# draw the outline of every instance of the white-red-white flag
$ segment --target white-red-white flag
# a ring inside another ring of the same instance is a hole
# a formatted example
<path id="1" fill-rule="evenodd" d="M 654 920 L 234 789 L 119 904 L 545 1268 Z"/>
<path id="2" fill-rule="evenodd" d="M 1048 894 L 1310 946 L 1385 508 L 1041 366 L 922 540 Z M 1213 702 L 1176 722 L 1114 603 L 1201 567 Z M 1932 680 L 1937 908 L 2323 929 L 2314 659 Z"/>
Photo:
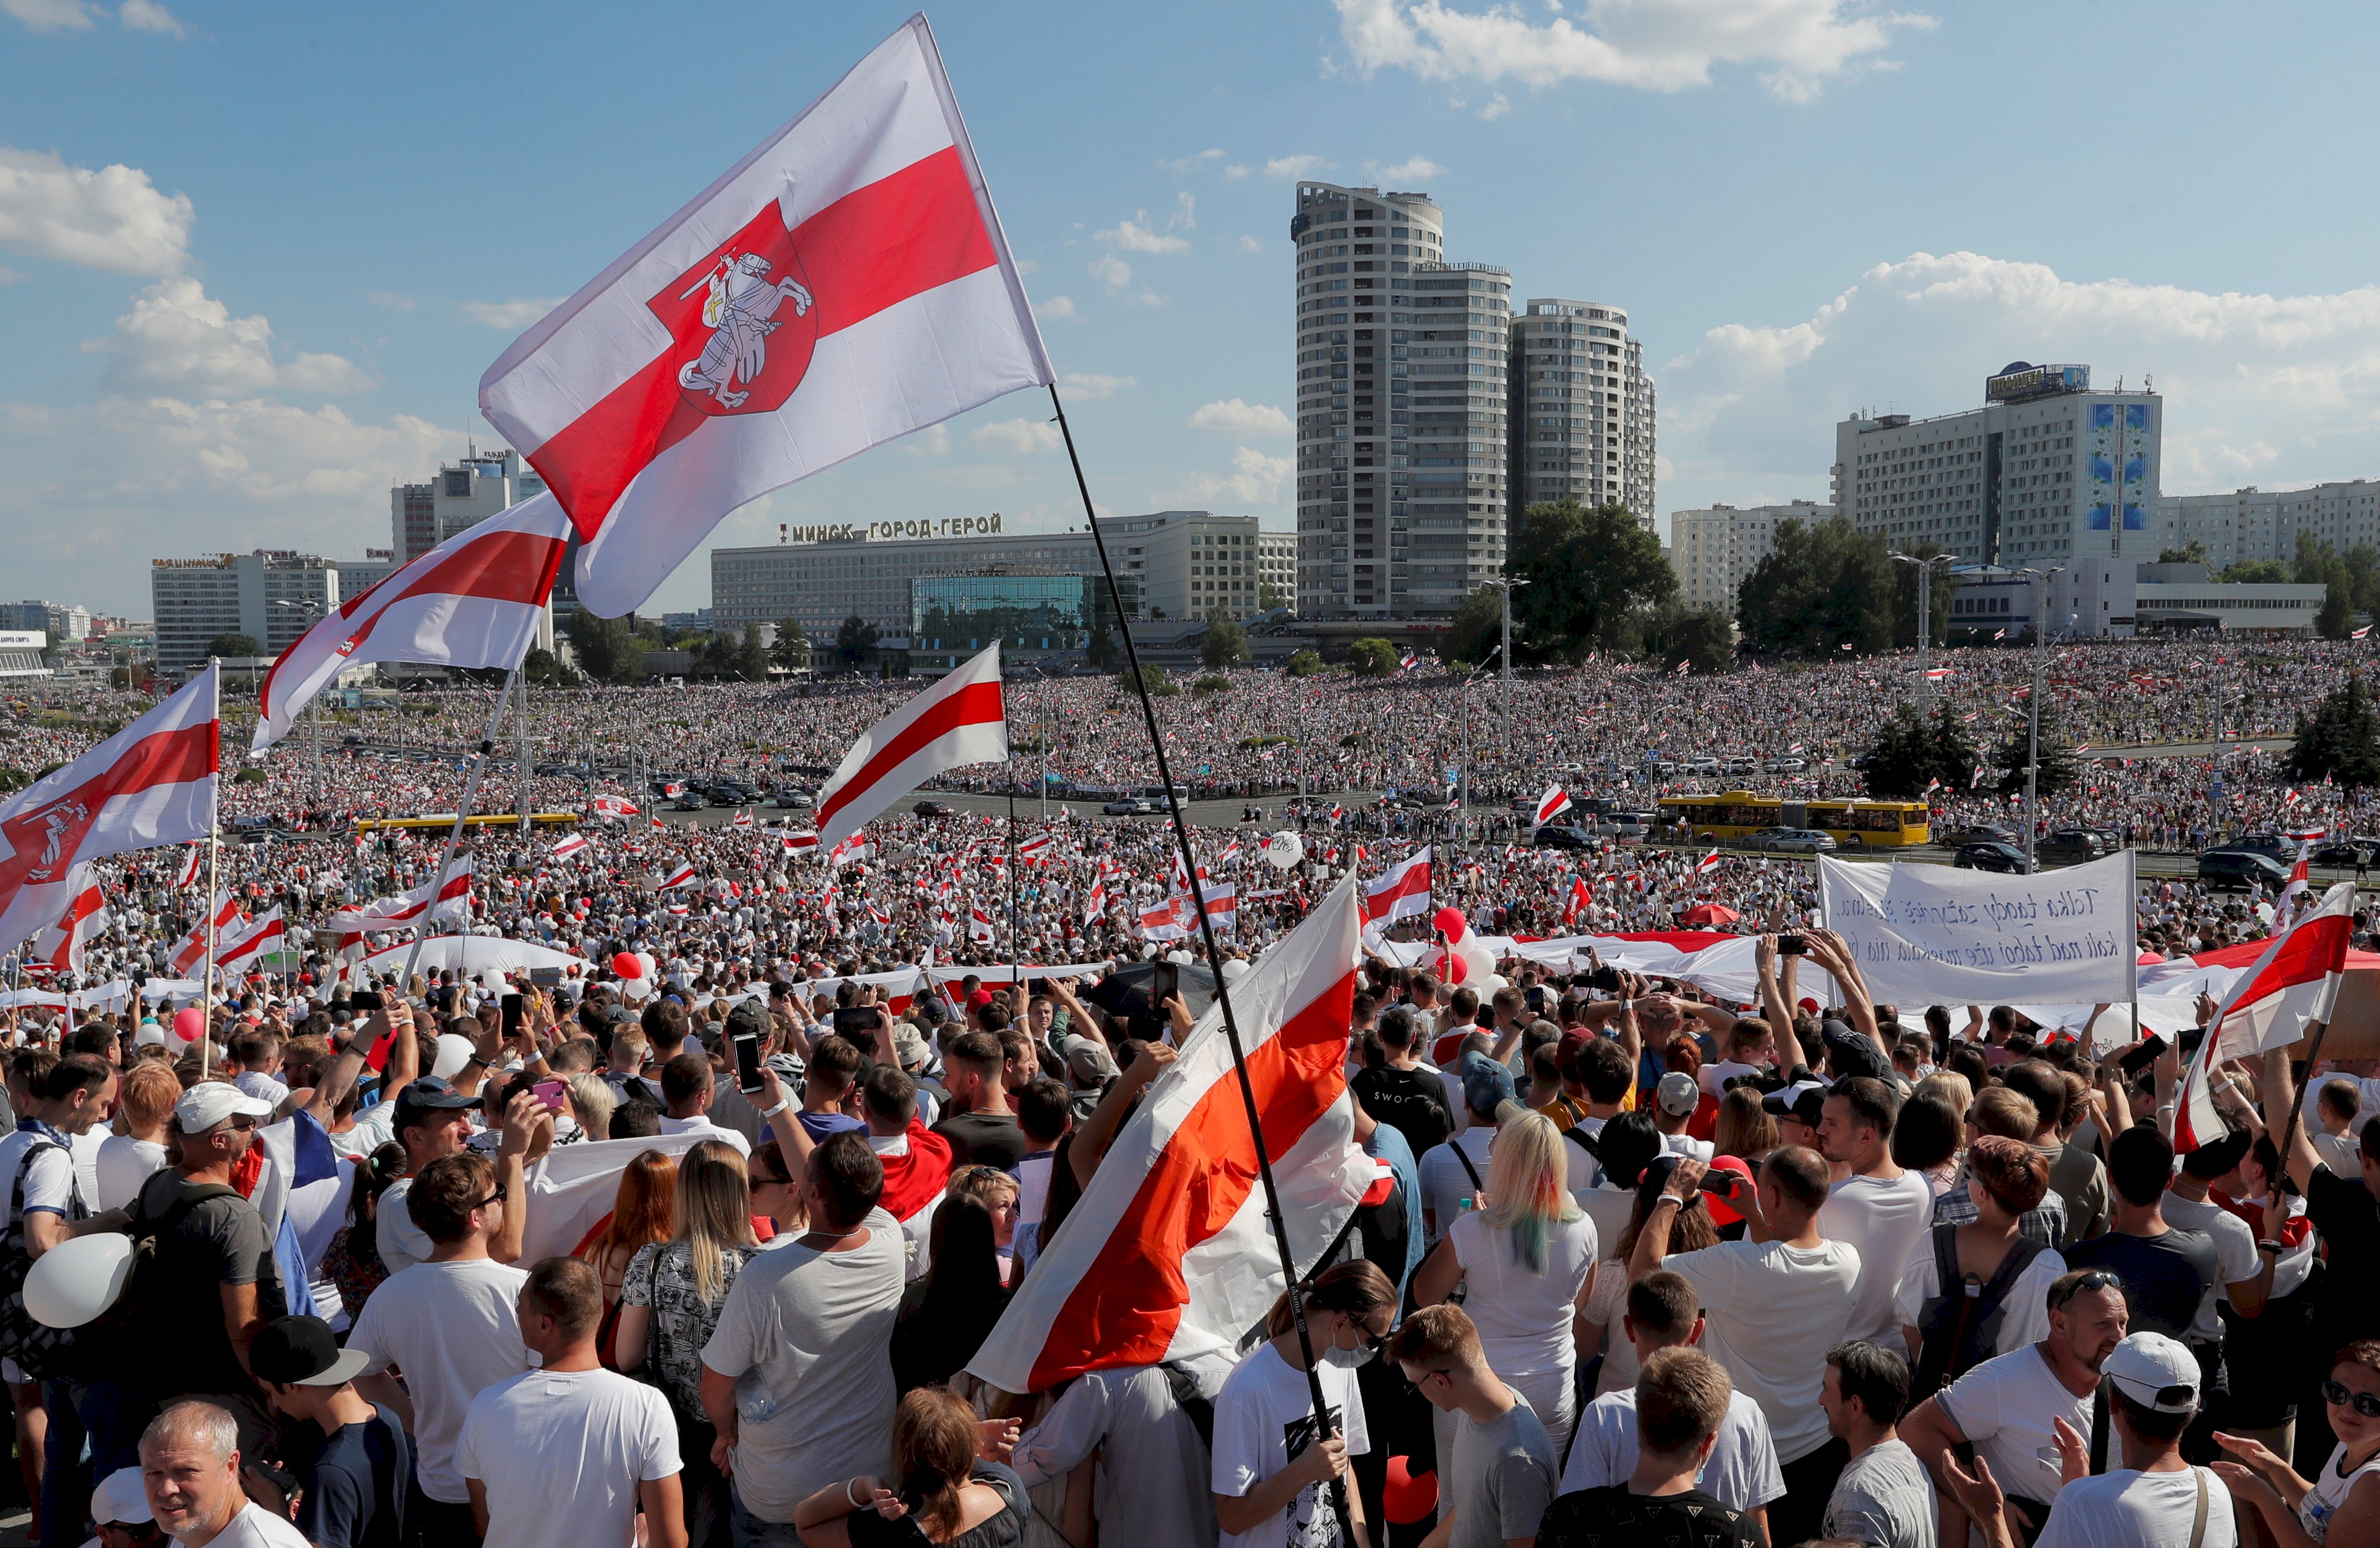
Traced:
<path id="1" fill-rule="evenodd" d="M 781 837 L 781 845 L 783 853 L 789 854 L 815 852 L 819 845 L 819 838 L 815 832 L 785 832 Z"/>
<path id="2" fill-rule="evenodd" d="M 559 841 L 551 850 L 552 855 L 557 859 L 568 858 L 589 848 L 590 842 L 584 834 L 573 833 Z"/>
<path id="3" fill-rule="evenodd" d="M 679 865 L 660 885 L 664 890 L 692 884 L 696 878 L 696 868 L 691 863 Z"/>
<path id="4" fill-rule="evenodd" d="M 740 828 L 748 828 L 755 826 L 755 820 L 749 810 L 738 810 L 731 821 L 730 827 Z"/>
<path id="5" fill-rule="evenodd" d="M 67 885 L 71 899 L 65 913 L 35 942 L 33 959 L 55 972 L 82 974 L 87 942 L 109 926 L 113 917 L 88 862 L 77 865 Z"/>
<path id="6" fill-rule="evenodd" d="M 596 794 L 589 799 L 589 808 L 591 815 L 607 821 L 638 815 L 638 809 L 635 804 L 625 797 L 609 794 Z"/>
<path id="7" fill-rule="evenodd" d="M 979 906 L 971 906 L 968 927 L 968 936 L 971 942 L 990 945 L 994 940 L 994 927 L 991 920 Z"/>
<path id="8" fill-rule="evenodd" d="M 2293 904 L 2295 900 L 2310 889 L 2308 844 L 2301 841 L 2300 850 L 2280 895 L 2281 904 L 2286 908 Z"/>
<path id="9" fill-rule="evenodd" d="M 244 917 L 236 894 L 228 888 L 218 892 L 213 901 L 212 919 L 201 917 L 175 944 L 168 954 L 168 966 L 176 976 L 187 976 L 205 960 L 210 941 L 210 930 L 218 941 L 235 923 Z"/>
<path id="10" fill-rule="evenodd" d="M 468 853 L 455 855 L 441 883 L 427 881 L 395 897 L 376 900 L 358 909 L 342 910 L 332 914 L 322 927 L 334 932 L 382 932 L 412 928 L 419 924 L 470 918 L 469 894 L 473 884 L 473 859 Z"/>
<path id="11" fill-rule="evenodd" d="M 1054 377 L 931 35 L 922 16 L 913 18 L 796 117 L 513 344 L 480 379 L 481 411 L 544 477 L 580 533 L 577 596 L 600 616 L 621 616 L 641 604 L 732 509 L 881 443 Z"/>
<path id="12" fill-rule="evenodd" d="M 2214 1075 L 2224 1060 L 2252 1057 L 2296 1043 L 2308 1022 L 2331 1018 L 2354 927 L 2355 885 L 2344 882 L 2328 889 L 2316 910 L 2273 937 L 2256 961 L 2232 986 L 2209 1025 L 2208 1035 L 2183 1067 L 2172 1139 L 2177 1151 L 2190 1151 L 2222 1138 L 2227 1128 L 2213 1102 Z"/>
<path id="13" fill-rule="evenodd" d="M 1368 885 L 1363 913 L 1369 923 L 1388 925 L 1400 918 L 1427 914 L 1431 893 L 1431 848 L 1426 845 Z"/>
<path id="14" fill-rule="evenodd" d="M 1560 815 L 1571 810 L 1572 804 L 1565 791 L 1557 785 L 1548 787 L 1539 799 L 1535 818 L 1535 826 L 1543 827 Z"/>
<path id="15" fill-rule="evenodd" d="M 1719 853 L 1715 848 L 1695 864 L 1694 873 L 1697 877 L 1706 875 L 1718 868 L 1720 862 Z"/>
<path id="16" fill-rule="evenodd" d="M 1021 840 L 1017 846 L 1017 856 L 1021 864 L 1040 865 L 1047 861 L 1052 836 L 1045 830 Z"/>
<path id="17" fill-rule="evenodd" d="M 196 885 L 201 869 L 204 853 L 204 845 L 193 842 L 186 845 L 186 857 L 182 867 L 173 885 L 177 890 Z"/>
<path id="18" fill-rule="evenodd" d="M 1107 894 L 1103 881 L 1095 878 L 1086 899 L 1080 921 L 1081 927 L 1087 930 L 1094 927 L 1105 920 L 1107 909 Z"/>
<path id="19" fill-rule="evenodd" d="M 1162 903 L 1141 908 L 1138 912 L 1138 919 L 1145 936 L 1151 940 L 1184 939 L 1191 934 L 1190 922 L 1195 919 L 1195 910 L 1188 894 L 1172 894 Z"/>
<path id="20" fill-rule="evenodd" d="M 1203 891 L 1205 911 L 1210 923 L 1217 930 L 1230 930 L 1236 927 L 1236 887 L 1232 884 L 1205 884 Z"/>
<path id="21" fill-rule="evenodd" d="M 948 769 L 978 763 L 1004 761 L 1008 756 L 998 641 L 874 725 L 852 747 L 819 792 L 815 826 L 821 838 L 843 839 L 859 832 L 865 825 L 922 782 Z"/>
<path id="22" fill-rule="evenodd" d="M 277 907 L 248 920 L 230 937 L 218 941 L 217 968 L 227 974 L 237 974 L 247 969 L 264 954 L 281 950 L 285 943 L 285 925 L 281 907 Z"/>
<path id="23" fill-rule="evenodd" d="M 219 668 L 211 662 L 191 683 L 120 731 L 0 804 L 0 950 L 23 940 L 62 915 L 79 884 L 73 875 L 77 864 L 131 851 L 206 837 L 214 829 L 220 746 Z"/>
<path id="24" fill-rule="evenodd" d="M 1084 1371 L 1229 1352 L 1284 1289 L 1257 1180 L 1257 1154 L 1219 1007 L 1202 1018 L 1116 1139 L 1085 1192 L 968 1367 L 979 1378 L 1008 1392 L 1040 1391 Z M 1304 1269 L 1332 1242 L 1374 1179 L 1375 1167 L 1355 1143 L 1344 1071 L 1362 916 L 1351 877 L 1231 989 L 1248 1072 L 1277 1182 L 1293 1260 Z"/>
<path id="25" fill-rule="evenodd" d="M 540 494 L 467 529 L 340 604 L 281 653 L 261 685 L 251 753 L 261 753 L 287 733 L 307 704 L 347 668 L 376 661 L 416 662 L 462 668 L 514 668 L 534 641 L 569 538 L 568 521 L 551 494 Z"/>
<path id="26" fill-rule="evenodd" d="M 1570 925 L 1591 907 L 1591 893 L 1585 877 L 1576 877 L 1573 881 L 1562 915 L 1563 925 Z"/>

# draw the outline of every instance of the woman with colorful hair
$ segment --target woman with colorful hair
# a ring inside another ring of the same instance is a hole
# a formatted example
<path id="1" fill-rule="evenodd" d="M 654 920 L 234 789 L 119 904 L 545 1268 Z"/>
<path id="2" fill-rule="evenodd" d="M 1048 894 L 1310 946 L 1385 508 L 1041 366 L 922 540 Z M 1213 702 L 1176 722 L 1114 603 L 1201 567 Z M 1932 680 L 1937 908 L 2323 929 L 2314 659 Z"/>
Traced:
<path id="1" fill-rule="evenodd" d="M 1528 1401 L 1558 1447 L 1564 1446 L 1576 1414 L 1572 1378 L 1597 1256 L 1596 1228 L 1569 1193 L 1562 1136 L 1550 1119 L 1509 1103 L 1500 1110 L 1483 1207 L 1461 1214 L 1415 1276 L 1415 1300 L 1424 1306 L 1447 1300 L 1459 1280 L 1466 1286 L 1465 1311 L 1477 1327 L 1490 1370 Z M 1451 1438 L 1451 1417 L 1439 1440 L 1442 1464 Z"/>

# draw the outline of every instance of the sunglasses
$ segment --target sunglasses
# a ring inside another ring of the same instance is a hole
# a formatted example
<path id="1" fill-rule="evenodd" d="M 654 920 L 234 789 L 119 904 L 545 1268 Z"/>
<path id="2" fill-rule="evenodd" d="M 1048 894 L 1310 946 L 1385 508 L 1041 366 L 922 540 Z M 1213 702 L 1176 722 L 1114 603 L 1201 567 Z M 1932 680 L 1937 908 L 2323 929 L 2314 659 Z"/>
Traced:
<path id="1" fill-rule="evenodd" d="M 2342 1384 L 2334 1379 L 2324 1382 L 2319 1391 L 2325 1404 L 2336 1407 L 2351 1407 L 2359 1416 L 2369 1419 L 2380 1419 L 2380 1394 L 2352 1392 Z"/>
<path id="2" fill-rule="evenodd" d="M 490 1204 L 504 1202 L 508 1197 L 508 1184 L 498 1183 L 492 1194 L 469 1206 L 474 1210 L 485 1208 Z"/>
<path id="3" fill-rule="evenodd" d="M 2118 1275 L 2107 1271 L 2092 1271 L 2082 1275 L 2063 1292 L 2050 1301 L 2050 1309 L 2061 1309 L 2080 1295 L 2104 1289 L 2113 1289 L 2120 1295 L 2125 1293 L 2124 1282 Z"/>

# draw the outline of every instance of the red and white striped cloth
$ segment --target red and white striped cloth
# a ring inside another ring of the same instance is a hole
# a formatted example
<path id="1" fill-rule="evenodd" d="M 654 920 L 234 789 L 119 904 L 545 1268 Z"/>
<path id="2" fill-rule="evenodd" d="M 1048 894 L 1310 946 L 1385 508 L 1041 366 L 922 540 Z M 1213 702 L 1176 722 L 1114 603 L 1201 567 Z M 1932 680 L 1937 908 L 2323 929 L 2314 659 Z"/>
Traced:
<path id="1" fill-rule="evenodd" d="M 205 961 L 211 937 L 209 919 L 202 917 L 175 943 L 169 953 L 168 965 L 176 976 L 186 977 Z M 243 917 L 237 897 L 231 889 L 225 889 L 218 893 L 212 903 L 212 938 L 220 940 L 226 930 Z"/>
<path id="2" fill-rule="evenodd" d="M 361 908 L 335 912 L 322 927 L 335 933 L 355 931 L 376 932 L 412 928 L 419 923 L 469 919 L 469 898 L 474 877 L 472 855 L 461 853 L 451 861 L 441 886 L 427 881 L 397 897 L 376 900 Z"/>
<path id="3" fill-rule="evenodd" d="M 692 884 L 696 878 L 696 867 L 689 863 L 679 865 L 660 884 L 664 890 Z"/>
<path id="4" fill-rule="evenodd" d="M 597 794 L 590 798 L 589 807 L 590 814 L 606 820 L 638 816 L 638 809 L 633 802 L 625 797 L 612 794 Z"/>
<path id="5" fill-rule="evenodd" d="M 277 907 L 249 919 L 231 937 L 218 942 L 217 967 L 226 974 L 236 974 L 247 969 L 264 954 L 281 950 L 285 943 L 285 927 L 282 908 Z"/>
<path id="6" fill-rule="evenodd" d="M 209 836 L 214 830 L 219 762 L 219 668 L 211 663 L 191 683 L 101 744 L 0 804 L 0 949 L 21 941 L 61 917 L 82 884 L 74 872 L 79 862 Z"/>
<path id="7" fill-rule="evenodd" d="M 1557 816 L 1571 810 L 1572 804 L 1565 791 L 1557 785 L 1548 787 L 1538 800 L 1534 826 L 1542 827 L 1550 822 Z"/>
<path id="8" fill-rule="evenodd" d="M 790 854 L 815 852 L 819 846 L 819 836 L 813 832 L 785 832 L 781 835 L 781 847 L 783 853 Z"/>
<path id="9" fill-rule="evenodd" d="M 1257 1180 L 1257 1154 L 1219 1010 L 1209 1010 L 1119 1134 L 1078 1203 L 967 1368 L 991 1385 L 1017 1394 L 1045 1389 L 1084 1371 L 1229 1352 L 1284 1289 Z M 1344 1072 L 1362 915 L 1351 877 L 1231 989 L 1293 1258 L 1304 1268 L 1334 1239 L 1376 1177 L 1371 1160 L 1356 1146 Z"/>
<path id="10" fill-rule="evenodd" d="M 1020 389 L 1052 383 L 1052 371 L 928 26 L 916 17 L 796 117 L 513 344 L 480 379 L 481 411 L 545 478 L 581 535 L 576 592 L 599 616 L 621 616 L 641 604 L 732 509 L 867 450 Z"/>
<path id="11" fill-rule="evenodd" d="M 952 768 L 978 763 L 1004 761 L 1008 756 L 998 641 L 870 728 L 849 751 L 819 792 L 815 828 L 822 839 L 846 839 L 928 779 Z"/>
<path id="12" fill-rule="evenodd" d="M 1386 925 L 1403 917 L 1425 915 L 1429 912 L 1431 890 L 1431 848 L 1426 845 L 1368 885 L 1364 913 L 1368 923 Z"/>
<path id="13" fill-rule="evenodd" d="M 76 865 L 67 883 L 71 899 L 64 914 L 37 939 L 32 955 L 38 963 L 56 972 L 82 974 L 87 942 L 112 924 L 112 915 L 100 887 L 91 877 L 88 862 Z"/>
<path id="14" fill-rule="evenodd" d="M 589 841 L 584 834 L 574 833 L 565 837 L 552 847 L 551 853 L 554 858 L 561 859 L 575 855 L 589 847 Z"/>
<path id="15" fill-rule="evenodd" d="M 1217 930 L 1232 930 L 1236 925 L 1236 887 L 1232 884 L 1203 884 L 1203 894 L 1206 914 Z"/>
<path id="16" fill-rule="evenodd" d="M 205 853 L 203 845 L 194 842 L 186 845 L 186 857 L 181 870 L 173 885 L 177 890 L 197 885 L 202 866 Z M 362 841 L 359 834 L 358 844 Z"/>
<path id="17" fill-rule="evenodd" d="M 349 667 L 378 661 L 416 662 L 462 668 L 514 668 L 533 643 L 564 555 L 569 524 L 551 495 L 540 494 L 467 529 L 342 604 L 281 653 L 261 686 L 259 717 L 249 750 L 259 754 L 287 733 L 304 707 Z"/>
<path id="18" fill-rule="evenodd" d="M 2172 1139 L 2178 1152 L 2195 1149 L 2222 1138 L 2228 1128 L 2213 1103 L 2213 1078 L 2223 1060 L 2252 1057 L 2296 1043 L 2309 1020 L 2327 1022 L 2332 1014 L 2354 927 L 2355 886 L 2345 882 L 2329 889 L 2315 911 L 2273 937 L 2253 965 L 2237 980 L 2216 1013 L 2209 1034 L 2183 1069 Z"/>

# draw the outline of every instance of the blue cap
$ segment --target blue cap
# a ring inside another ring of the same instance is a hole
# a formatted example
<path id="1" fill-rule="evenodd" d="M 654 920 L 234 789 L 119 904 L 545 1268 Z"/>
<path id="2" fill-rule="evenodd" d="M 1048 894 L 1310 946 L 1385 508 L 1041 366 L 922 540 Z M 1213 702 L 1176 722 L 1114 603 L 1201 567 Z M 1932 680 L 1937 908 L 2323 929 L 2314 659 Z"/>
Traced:
<path id="1" fill-rule="evenodd" d="M 1507 1067 L 1488 1055 L 1473 1050 L 1463 1054 L 1458 1062 L 1466 1105 L 1476 1118 L 1491 1121 L 1500 1103 L 1516 1098 L 1514 1077 Z"/>

